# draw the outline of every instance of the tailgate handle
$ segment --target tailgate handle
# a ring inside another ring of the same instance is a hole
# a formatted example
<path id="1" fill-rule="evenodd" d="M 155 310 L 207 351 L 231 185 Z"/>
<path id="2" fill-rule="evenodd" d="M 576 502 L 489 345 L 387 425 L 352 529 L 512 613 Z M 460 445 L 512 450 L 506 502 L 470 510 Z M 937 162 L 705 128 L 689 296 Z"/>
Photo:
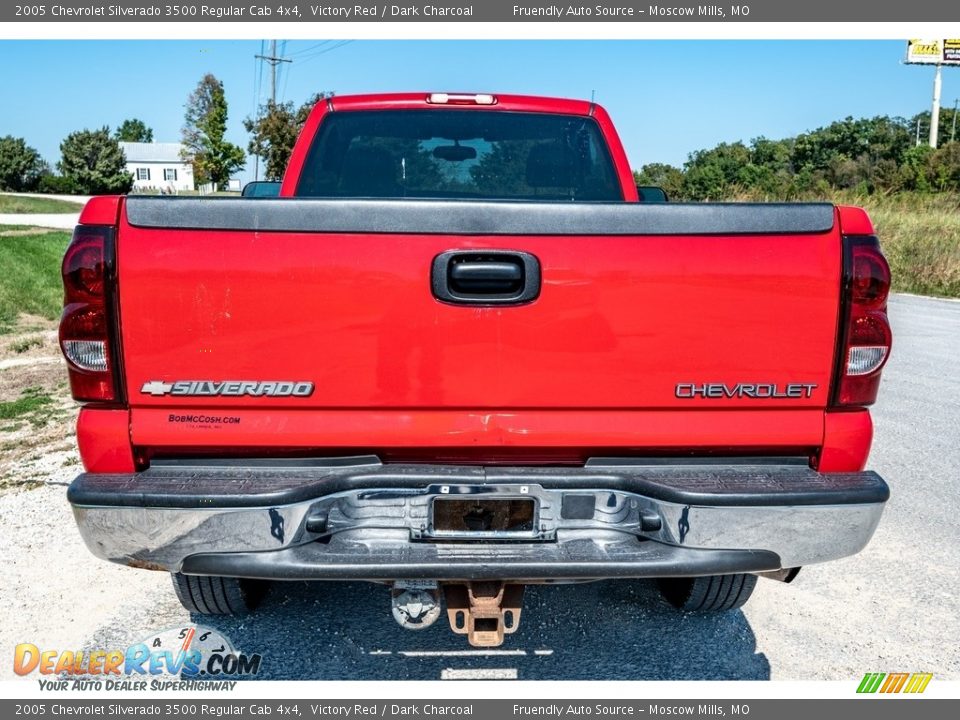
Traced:
<path id="1" fill-rule="evenodd" d="M 502 292 L 515 291 L 520 287 L 523 277 L 522 266 L 518 263 L 498 261 L 479 262 L 471 262 L 467 261 L 452 264 L 449 271 L 449 281 L 452 286 L 462 291 L 469 292 Z"/>
<path id="2" fill-rule="evenodd" d="M 432 264 L 431 283 L 434 296 L 441 301 L 458 304 L 489 305 L 516 304 L 529 302 L 540 294 L 540 263 L 533 255 L 524 252 L 499 250 L 475 251 L 448 251 L 437 256 Z"/>

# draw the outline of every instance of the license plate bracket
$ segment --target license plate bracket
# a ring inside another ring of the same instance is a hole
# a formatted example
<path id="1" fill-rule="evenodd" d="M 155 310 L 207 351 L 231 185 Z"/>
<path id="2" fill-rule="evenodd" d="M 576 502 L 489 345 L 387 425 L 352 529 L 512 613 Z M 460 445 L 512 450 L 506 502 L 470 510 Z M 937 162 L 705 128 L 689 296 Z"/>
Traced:
<path id="1" fill-rule="evenodd" d="M 441 495 L 433 498 L 430 507 L 429 521 L 425 537 L 436 539 L 481 540 L 533 540 L 542 539 L 539 530 L 539 505 L 536 498 L 528 496 L 496 496 L 476 494 L 472 495 Z"/>

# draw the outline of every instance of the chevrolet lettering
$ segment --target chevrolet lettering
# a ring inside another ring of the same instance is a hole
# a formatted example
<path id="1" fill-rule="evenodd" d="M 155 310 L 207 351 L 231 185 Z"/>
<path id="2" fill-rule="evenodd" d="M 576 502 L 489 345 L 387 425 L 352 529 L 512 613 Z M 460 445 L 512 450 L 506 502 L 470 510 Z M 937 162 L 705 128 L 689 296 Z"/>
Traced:
<path id="1" fill-rule="evenodd" d="M 769 398 L 773 399 L 794 398 L 810 398 L 817 385 L 813 383 L 791 383 L 781 386 L 775 383 L 740 383 L 733 385 L 729 385 L 722 383 L 681 383 L 676 385 L 675 392 L 676 397 L 685 399 L 696 398 Z"/>

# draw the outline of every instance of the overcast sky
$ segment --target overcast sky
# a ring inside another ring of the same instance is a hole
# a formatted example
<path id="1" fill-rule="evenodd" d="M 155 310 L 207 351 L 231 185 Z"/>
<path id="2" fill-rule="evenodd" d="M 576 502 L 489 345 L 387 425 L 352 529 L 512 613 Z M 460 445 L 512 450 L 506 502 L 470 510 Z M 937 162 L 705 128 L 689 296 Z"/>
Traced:
<path id="1" fill-rule="evenodd" d="M 727 141 L 787 137 L 847 116 L 910 115 L 930 108 L 934 68 L 902 65 L 906 41 L 352 41 L 279 41 L 277 50 L 295 62 L 281 65 L 277 86 L 278 100 L 301 102 L 318 90 L 342 94 L 391 91 L 460 91 L 538 94 L 589 99 L 592 95 L 612 114 L 634 168 L 653 161 L 682 165 L 689 152 Z M 52 164 L 59 158 L 59 142 L 71 131 L 108 125 L 113 128 L 125 118 L 138 117 L 153 128 L 156 141 L 178 141 L 185 100 L 203 74 L 210 71 L 224 82 L 230 111 L 228 138 L 245 148 L 248 140 L 241 121 L 269 96 L 269 70 L 253 59 L 262 50 L 262 41 L 0 41 L 0 67 L 4 67 L 0 135 L 22 136 Z M 943 69 L 943 105 L 950 108 L 960 93 L 960 68 Z"/>

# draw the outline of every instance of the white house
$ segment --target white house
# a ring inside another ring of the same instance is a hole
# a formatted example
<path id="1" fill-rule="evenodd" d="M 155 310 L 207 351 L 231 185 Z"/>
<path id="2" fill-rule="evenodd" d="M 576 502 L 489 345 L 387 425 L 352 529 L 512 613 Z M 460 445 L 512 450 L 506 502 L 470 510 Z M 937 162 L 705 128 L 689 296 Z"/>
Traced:
<path id="1" fill-rule="evenodd" d="M 194 189 L 193 169 L 191 164 L 183 160 L 180 155 L 182 146 L 180 143 L 155 143 L 119 142 L 126 158 L 126 168 L 134 177 L 133 191 L 175 193 Z"/>

